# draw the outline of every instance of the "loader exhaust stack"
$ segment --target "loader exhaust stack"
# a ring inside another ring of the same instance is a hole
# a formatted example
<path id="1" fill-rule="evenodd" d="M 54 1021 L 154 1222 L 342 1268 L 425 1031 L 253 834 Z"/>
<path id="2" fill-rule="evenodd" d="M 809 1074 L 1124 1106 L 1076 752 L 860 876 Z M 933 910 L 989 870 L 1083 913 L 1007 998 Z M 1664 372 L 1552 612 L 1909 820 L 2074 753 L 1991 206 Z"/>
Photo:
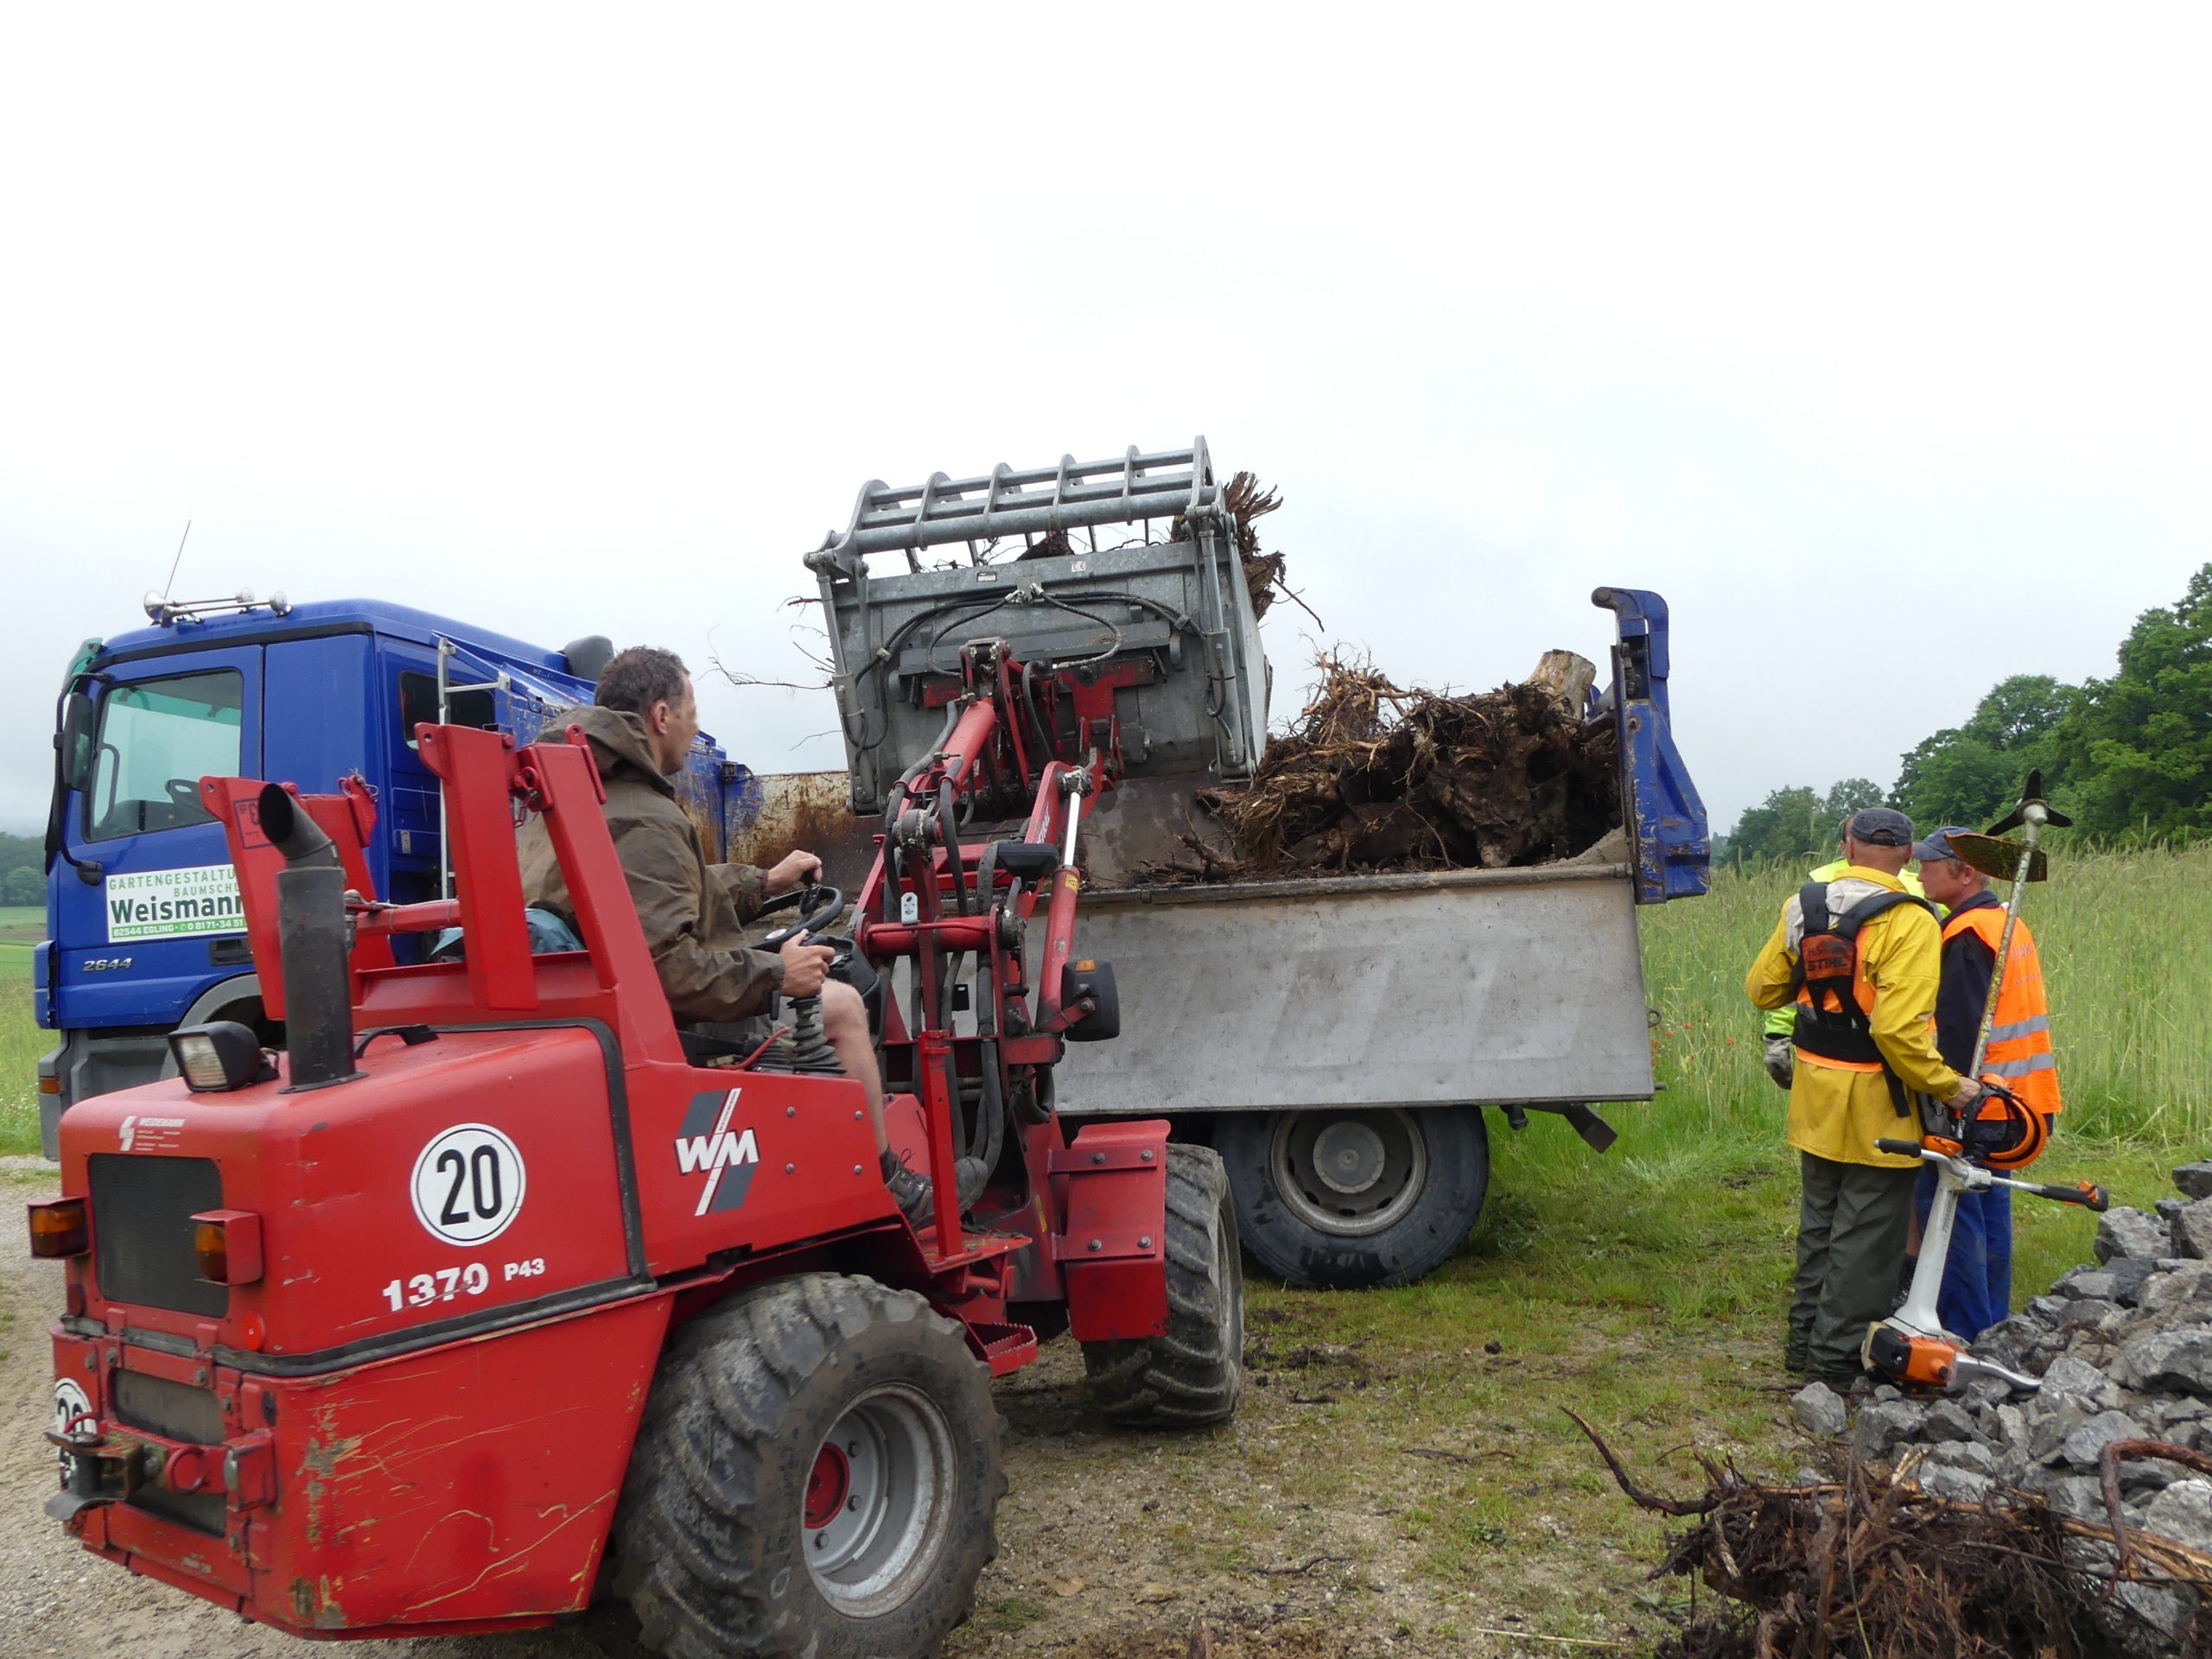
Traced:
<path id="1" fill-rule="evenodd" d="M 285 857 L 287 867 L 276 879 L 288 1047 L 289 1092 L 320 1088 L 356 1078 L 345 894 L 346 877 L 334 842 L 283 787 L 270 784 L 258 798 L 258 821 L 263 832 Z"/>

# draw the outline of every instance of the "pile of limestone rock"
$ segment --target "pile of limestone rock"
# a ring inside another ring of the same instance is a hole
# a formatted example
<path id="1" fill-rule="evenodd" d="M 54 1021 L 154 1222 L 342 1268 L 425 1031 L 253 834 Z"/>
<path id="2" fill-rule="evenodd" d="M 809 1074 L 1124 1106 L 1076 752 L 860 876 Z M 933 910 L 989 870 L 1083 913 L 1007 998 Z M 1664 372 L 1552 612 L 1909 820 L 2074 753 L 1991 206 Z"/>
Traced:
<path id="1" fill-rule="evenodd" d="M 1792 1402 L 1800 1423 L 1818 1435 L 1848 1438 L 1852 1453 L 1866 1462 L 1893 1465 L 1928 1495 L 1967 1503 L 2034 1494 L 2056 1515 L 2102 1527 L 2107 1515 L 2098 1469 L 2101 1452 L 2114 1440 L 2158 1441 L 2212 1455 L 2212 1161 L 2189 1164 L 2173 1172 L 2182 1196 L 2160 1202 L 2154 1211 L 2118 1207 L 2100 1218 L 2093 1263 L 2076 1268 L 1974 1344 L 1974 1353 L 2042 1380 L 2039 1393 L 2019 1395 L 1999 1381 L 1975 1381 L 1959 1394 L 1923 1399 L 1880 1387 L 1855 1410 L 1820 1383 L 1802 1391 Z M 2212 1557 L 2212 1479 L 2168 1459 L 2144 1457 L 2118 1465 L 2126 1529 L 2164 1538 L 2193 1553 Z M 2155 1632 L 2179 1638 L 2196 1611 L 2196 1597 L 2187 1590 L 2135 1583 L 2120 1587 L 2132 1608 L 2130 1650 L 2163 1652 Z M 2082 1564 L 2094 1571 L 2099 1550 L 2108 1571 L 2110 1547 L 2089 1543 Z"/>

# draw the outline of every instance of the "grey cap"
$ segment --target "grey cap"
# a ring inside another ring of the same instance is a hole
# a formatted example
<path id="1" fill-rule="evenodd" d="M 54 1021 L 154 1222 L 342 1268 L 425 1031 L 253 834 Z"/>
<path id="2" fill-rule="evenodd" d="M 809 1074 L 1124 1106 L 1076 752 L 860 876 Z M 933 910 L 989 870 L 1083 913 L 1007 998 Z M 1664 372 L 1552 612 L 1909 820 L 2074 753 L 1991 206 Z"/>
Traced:
<path id="1" fill-rule="evenodd" d="M 1973 833 L 1965 826 L 1950 825 L 1942 827 L 1925 839 L 1914 843 L 1912 852 L 1914 858 L 1921 861 L 1956 859 L 1960 856 L 1950 842 L 1950 837 L 1955 835 Z"/>
<path id="2" fill-rule="evenodd" d="M 1910 818 L 1902 812 L 1882 807 L 1868 807 L 1855 812 L 1848 822 L 1847 831 L 1853 839 L 1870 844 L 1889 847 L 1910 848 L 1914 842 L 1914 829 Z"/>

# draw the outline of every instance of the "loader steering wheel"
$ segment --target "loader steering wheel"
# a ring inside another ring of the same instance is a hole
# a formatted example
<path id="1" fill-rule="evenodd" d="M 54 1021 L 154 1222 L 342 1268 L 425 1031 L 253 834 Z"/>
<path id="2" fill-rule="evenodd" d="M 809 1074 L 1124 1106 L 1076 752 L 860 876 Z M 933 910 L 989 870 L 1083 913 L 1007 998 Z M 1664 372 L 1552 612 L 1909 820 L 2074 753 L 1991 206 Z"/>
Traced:
<path id="1" fill-rule="evenodd" d="M 772 954 L 778 952 L 796 933 L 813 934 L 836 919 L 847 906 L 842 891 L 832 886 L 807 884 L 767 899 L 758 914 L 764 916 L 797 907 L 804 912 L 797 921 L 771 932 L 753 948 Z"/>

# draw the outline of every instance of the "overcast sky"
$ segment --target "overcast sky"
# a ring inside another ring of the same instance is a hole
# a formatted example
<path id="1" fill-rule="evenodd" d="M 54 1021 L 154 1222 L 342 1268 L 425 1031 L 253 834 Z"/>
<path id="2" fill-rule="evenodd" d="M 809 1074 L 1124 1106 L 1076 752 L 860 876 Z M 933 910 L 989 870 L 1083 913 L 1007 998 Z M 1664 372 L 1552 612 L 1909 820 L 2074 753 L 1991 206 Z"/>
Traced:
<path id="1" fill-rule="evenodd" d="M 811 587 L 800 557 L 847 517 L 858 486 L 1209 440 L 1223 469 L 1253 468 L 1285 496 L 1263 532 L 1330 631 L 1399 678 L 1478 688 L 1522 675 L 1553 645 L 1603 658 L 1611 620 L 1586 602 L 1599 583 L 1656 588 L 1674 607 L 1676 734 L 1719 830 L 1777 785 L 1895 776 L 1897 756 L 2011 671 L 2103 675 L 2128 624 L 2212 556 L 2212 274 L 2205 222 L 2207 27 L 2201 10 L 1893 8 L 10 8 L 0 29 L 0 553 L 10 613 L 0 829 L 43 822 L 57 679 L 76 641 L 138 626 L 189 518 L 178 595 L 256 590 L 402 601 L 554 645 L 592 632 L 781 677 L 802 671 L 779 601 Z M 734 756 L 766 772 L 839 764 L 828 696 L 704 684 L 704 718 Z M 1313 626 L 1284 607 L 1268 629 L 1281 677 L 1295 683 Z"/>

